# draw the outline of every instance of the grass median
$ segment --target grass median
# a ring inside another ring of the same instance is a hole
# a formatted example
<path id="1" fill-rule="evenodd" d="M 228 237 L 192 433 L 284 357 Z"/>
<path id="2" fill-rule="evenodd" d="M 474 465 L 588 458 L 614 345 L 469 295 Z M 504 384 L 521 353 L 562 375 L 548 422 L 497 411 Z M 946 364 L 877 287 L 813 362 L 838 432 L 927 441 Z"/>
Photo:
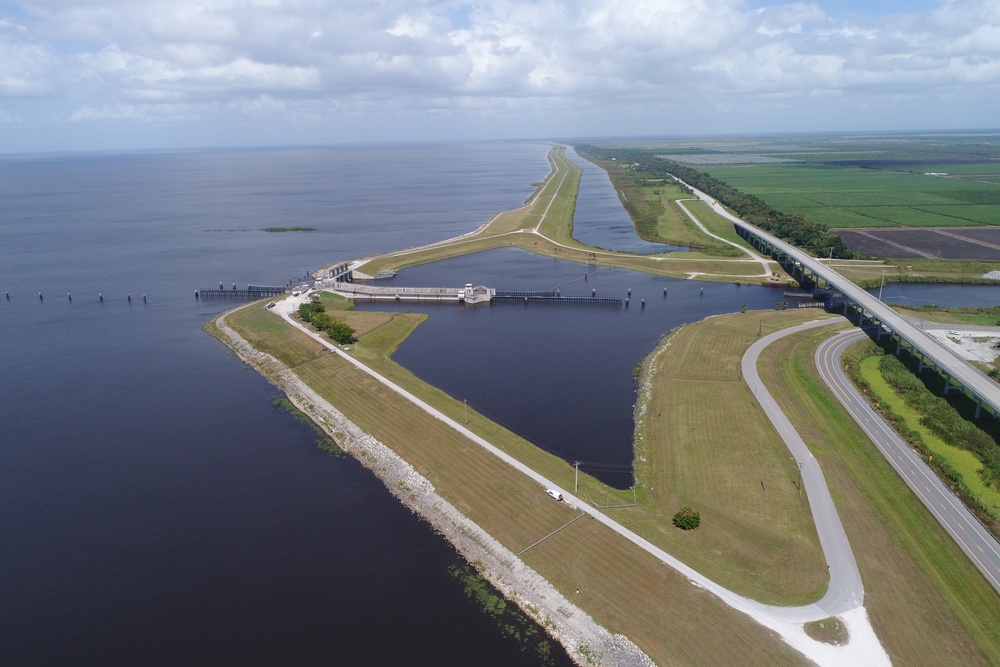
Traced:
<path id="1" fill-rule="evenodd" d="M 819 378 L 813 357 L 817 344 L 826 334 L 806 332 L 785 338 L 769 346 L 759 363 L 761 376 L 821 464 L 860 569 L 865 587 L 865 605 L 879 638 L 896 665 L 1000 665 L 1000 606 L 995 592 L 952 539 L 922 505 Z"/>

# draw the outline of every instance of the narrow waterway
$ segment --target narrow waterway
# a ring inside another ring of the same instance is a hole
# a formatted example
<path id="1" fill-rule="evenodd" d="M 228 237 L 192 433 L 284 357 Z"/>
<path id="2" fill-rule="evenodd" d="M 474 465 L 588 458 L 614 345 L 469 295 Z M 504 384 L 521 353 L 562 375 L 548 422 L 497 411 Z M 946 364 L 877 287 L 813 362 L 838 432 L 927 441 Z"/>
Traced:
<path id="1" fill-rule="evenodd" d="M 395 359 L 422 378 L 549 451 L 571 462 L 582 461 L 581 469 L 618 488 L 629 488 L 632 483 L 634 385 L 632 371 L 662 336 L 677 326 L 717 314 L 774 307 L 783 298 L 781 288 L 681 280 L 616 269 L 605 269 L 584 278 L 594 267 L 539 256 L 517 249 L 500 249 L 402 270 L 389 284 L 459 286 L 470 282 L 506 290 L 548 290 L 558 286 L 562 295 L 630 297 L 629 306 L 500 303 L 489 305 L 358 303 L 359 310 L 407 310 L 430 313 L 430 317 L 396 350 Z"/>
<path id="2" fill-rule="evenodd" d="M 567 156 L 583 171 L 573 221 L 573 236 L 580 242 L 603 249 L 641 254 L 656 254 L 670 252 L 689 251 L 688 247 L 646 241 L 637 235 L 634 223 L 623 206 L 620 194 L 613 185 L 607 172 L 591 162 L 582 158 L 571 148 L 566 151 Z"/>

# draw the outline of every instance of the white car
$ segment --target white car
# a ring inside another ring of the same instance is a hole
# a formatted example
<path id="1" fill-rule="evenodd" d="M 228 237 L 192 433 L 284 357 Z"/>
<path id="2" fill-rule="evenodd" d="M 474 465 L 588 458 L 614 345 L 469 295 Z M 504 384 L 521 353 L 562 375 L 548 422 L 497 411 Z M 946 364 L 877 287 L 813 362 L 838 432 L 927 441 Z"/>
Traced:
<path id="1" fill-rule="evenodd" d="M 960 335 L 959 331 L 955 330 L 950 330 L 948 333 L 948 335 L 953 336 L 958 336 Z"/>
<path id="2" fill-rule="evenodd" d="M 545 490 L 549 496 L 558 501 L 562 501 L 563 497 L 562 493 L 555 489 L 550 488 Z"/>

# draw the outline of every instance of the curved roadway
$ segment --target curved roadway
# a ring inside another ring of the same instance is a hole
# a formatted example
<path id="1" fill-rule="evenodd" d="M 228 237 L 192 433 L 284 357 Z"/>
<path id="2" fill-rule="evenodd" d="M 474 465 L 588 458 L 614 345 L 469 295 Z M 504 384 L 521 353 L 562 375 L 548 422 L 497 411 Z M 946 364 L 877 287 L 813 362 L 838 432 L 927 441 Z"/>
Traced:
<path id="1" fill-rule="evenodd" d="M 820 543 L 828 564 L 830 580 L 827 592 L 815 605 L 825 611 L 827 616 L 834 616 L 862 605 L 864 590 L 855 558 L 818 462 L 759 377 L 757 366 L 759 355 L 768 346 L 780 338 L 807 330 L 839 323 L 839 320 L 822 319 L 777 331 L 757 340 L 747 351 L 742 360 L 742 375 L 761 407 L 794 457 L 801 470 L 801 478 L 806 491 Z"/>
<path id="2" fill-rule="evenodd" d="M 1000 593 L 1000 545 L 978 520 L 945 485 L 923 460 L 882 418 L 861 395 L 846 375 L 840 356 L 846 348 L 866 336 L 862 330 L 853 329 L 826 339 L 817 349 L 815 359 L 820 375 L 842 404 L 915 494 L 951 536 L 995 589 Z"/>
<path id="3" fill-rule="evenodd" d="M 830 569 L 831 580 L 827 593 L 817 603 L 796 607 L 766 605 L 737 594 L 711 580 L 663 550 L 575 496 L 456 421 L 333 345 L 328 348 L 349 363 L 488 451 L 544 487 L 560 489 L 568 503 L 641 548 L 689 579 L 694 584 L 712 593 L 729 606 L 748 615 L 762 625 L 778 633 L 784 641 L 818 664 L 833 667 L 845 664 L 882 666 L 891 662 L 878 640 L 862 606 L 863 591 L 856 564 L 818 465 L 803 444 L 792 451 L 801 462 L 814 462 L 802 473 L 810 504 L 819 506 L 817 528 Z M 846 646 L 832 646 L 814 641 L 803 632 L 803 624 L 836 615 L 844 619 L 850 627 L 851 639 Z M 756 357 L 765 346 L 782 336 L 806 329 L 830 324 L 831 320 L 821 320 L 771 334 L 755 344 L 743 359 L 744 378 L 756 378 L 755 383 L 748 382 L 762 404 L 768 394 L 756 373 Z M 275 310 L 292 325 L 324 346 L 330 342 L 295 318 L 298 306 L 309 298 L 304 294 L 299 297 L 289 297 L 279 302 Z M 776 425 L 783 434 L 795 434 L 789 422 L 787 428 Z M 784 418 L 771 398 L 777 414 Z"/>

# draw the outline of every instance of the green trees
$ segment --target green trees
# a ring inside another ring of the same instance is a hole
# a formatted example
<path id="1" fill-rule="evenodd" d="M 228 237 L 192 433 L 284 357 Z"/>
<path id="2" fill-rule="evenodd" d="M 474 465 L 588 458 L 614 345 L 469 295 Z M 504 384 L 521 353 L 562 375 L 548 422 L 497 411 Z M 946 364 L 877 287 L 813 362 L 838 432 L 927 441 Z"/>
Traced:
<path id="1" fill-rule="evenodd" d="M 339 344 L 351 344 L 356 342 L 355 331 L 347 324 L 333 318 L 325 313 L 324 308 L 321 304 L 314 302 L 300 304 L 298 312 L 301 319 L 312 324 L 316 330 L 325 332 L 334 341 Z"/>
<path id="2" fill-rule="evenodd" d="M 672 521 L 675 526 L 683 530 L 690 530 L 696 528 L 700 525 L 700 513 L 694 511 L 689 507 L 684 507 L 674 515 Z"/>

